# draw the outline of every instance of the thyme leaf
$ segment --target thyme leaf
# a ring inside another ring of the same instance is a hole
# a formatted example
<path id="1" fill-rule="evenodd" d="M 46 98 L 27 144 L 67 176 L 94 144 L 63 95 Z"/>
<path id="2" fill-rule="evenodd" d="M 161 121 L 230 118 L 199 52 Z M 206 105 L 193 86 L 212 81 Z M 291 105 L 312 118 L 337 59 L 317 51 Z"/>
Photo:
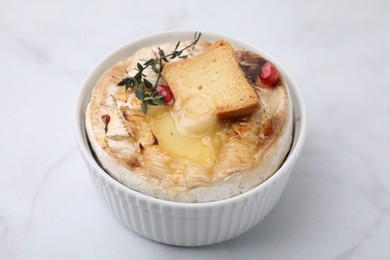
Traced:
<path id="1" fill-rule="evenodd" d="M 161 77 L 161 73 L 163 68 L 163 61 L 168 62 L 173 59 L 177 57 L 182 59 L 186 59 L 188 55 L 182 55 L 184 51 L 190 48 L 194 48 L 200 39 L 202 34 L 199 32 L 195 32 L 193 41 L 189 45 L 179 49 L 181 42 L 182 41 L 178 41 L 174 49 L 171 53 L 166 54 L 162 49 L 158 47 L 158 57 L 154 59 L 153 58 L 148 60 L 142 64 L 139 62 L 137 62 L 135 70 L 139 71 L 132 77 L 126 77 L 117 83 L 118 86 L 125 86 L 126 90 L 133 89 L 135 94 L 138 99 L 142 101 L 141 109 L 146 115 L 147 109 L 147 104 L 155 106 L 159 105 L 163 105 L 167 104 L 164 101 L 165 96 L 159 93 L 157 89 L 158 84 Z M 149 67 L 157 74 L 158 74 L 157 79 L 154 85 L 148 80 L 146 79 L 146 75 L 142 73 Z"/>

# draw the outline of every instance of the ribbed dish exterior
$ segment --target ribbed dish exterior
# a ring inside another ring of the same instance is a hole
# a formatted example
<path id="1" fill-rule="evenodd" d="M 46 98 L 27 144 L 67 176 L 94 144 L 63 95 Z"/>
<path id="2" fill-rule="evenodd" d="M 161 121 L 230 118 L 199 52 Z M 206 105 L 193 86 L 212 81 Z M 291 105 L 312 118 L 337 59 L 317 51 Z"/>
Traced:
<path id="1" fill-rule="evenodd" d="M 235 200 L 225 203 L 211 206 L 195 205 L 195 204 L 190 207 L 182 207 L 181 204 L 163 205 L 157 202 L 147 200 L 142 197 L 136 197 L 117 187 L 108 181 L 103 177 L 90 165 L 88 160 L 85 160 L 88 166 L 90 176 L 99 194 L 118 221 L 131 230 L 149 239 L 163 243 L 180 246 L 197 246 L 208 245 L 231 239 L 247 231 L 261 221 L 270 211 L 274 206 L 280 197 L 289 179 L 291 168 L 284 168 L 285 173 L 279 175 L 267 186 L 254 192 L 242 200 Z"/>

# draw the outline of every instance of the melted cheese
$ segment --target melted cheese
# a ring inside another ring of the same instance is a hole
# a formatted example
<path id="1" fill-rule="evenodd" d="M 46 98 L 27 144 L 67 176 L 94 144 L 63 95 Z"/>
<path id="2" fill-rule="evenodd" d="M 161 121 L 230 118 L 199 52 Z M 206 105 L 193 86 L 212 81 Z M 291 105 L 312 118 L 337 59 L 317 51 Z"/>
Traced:
<path id="1" fill-rule="evenodd" d="M 176 128 L 181 135 L 188 137 L 201 137 L 215 133 L 220 127 L 219 121 L 216 116 L 216 106 L 214 100 L 208 95 L 203 94 L 201 90 L 193 91 L 195 90 L 190 90 L 181 93 L 181 97 L 175 103 L 173 108 L 170 112 L 175 124 Z"/>
<path id="2" fill-rule="evenodd" d="M 173 107 L 164 106 L 150 107 L 148 114 L 148 122 L 158 140 L 160 147 L 172 155 L 177 158 L 183 158 L 195 162 L 211 165 L 216 161 L 219 146 L 219 142 L 215 135 L 222 127 L 216 116 L 216 108 L 215 104 L 211 98 L 201 93 L 201 90 L 182 93 L 181 98 L 176 101 Z"/>

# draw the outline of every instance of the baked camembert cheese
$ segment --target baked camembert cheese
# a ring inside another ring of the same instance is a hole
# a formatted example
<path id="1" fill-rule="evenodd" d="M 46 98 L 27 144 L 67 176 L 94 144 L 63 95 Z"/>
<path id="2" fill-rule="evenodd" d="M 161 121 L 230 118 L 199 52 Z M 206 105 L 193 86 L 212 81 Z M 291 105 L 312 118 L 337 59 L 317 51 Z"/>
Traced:
<path id="1" fill-rule="evenodd" d="M 119 62 L 106 71 L 96 82 L 86 113 L 86 128 L 89 140 L 96 159 L 108 174 L 129 188 L 157 198 L 180 202 L 205 202 L 225 199 L 245 192 L 257 186 L 271 176 L 281 166 L 291 146 L 293 121 L 291 102 L 286 84 L 280 74 L 273 85 L 265 84 L 259 75 L 267 60 L 253 52 L 233 46 L 225 40 L 214 42 L 199 41 L 194 48 L 185 49 L 181 56 L 164 63 L 161 77 L 150 67 L 142 71 L 150 82 L 158 81 L 158 85 L 169 86 L 176 101 L 171 105 L 148 106 L 146 114 L 141 110 L 142 104 L 133 89 L 118 85 L 119 80 L 137 74 L 137 63 L 157 58 L 160 54 L 159 49 L 168 53 L 177 49 L 176 43 L 168 43 L 142 48 L 128 58 Z M 181 42 L 180 46 L 188 46 L 191 42 Z"/>

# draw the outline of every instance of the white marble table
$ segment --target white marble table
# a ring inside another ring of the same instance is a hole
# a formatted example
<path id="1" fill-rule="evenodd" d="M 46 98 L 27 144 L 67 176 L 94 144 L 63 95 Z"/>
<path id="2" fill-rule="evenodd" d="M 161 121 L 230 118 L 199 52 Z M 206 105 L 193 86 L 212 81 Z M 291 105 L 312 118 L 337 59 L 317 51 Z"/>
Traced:
<path id="1" fill-rule="evenodd" d="M 368 1 L 308 1 L 190 1 L 120 1 L 20 1 L 2 0 L 0 4 L 0 197 L 0 259 L 296 259 L 390 259 L 390 85 L 388 79 L 390 71 L 390 2 L 386 0 Z M 123 228 L 109 213 L 93 188 L 73 137 L 73 115 L 76 99 L 83 79 L 95 63 L 113 49 L 134 38 L 155 32 L 173 29 L 194 29 L 212 31 L 233 36 L 252 43 L 268 51 L 289 69 L 299 83 L 307 103 L 309 120 L 307 142 L 300 160 L 280 201 L 268 217 L 252 230 L 236 239 L 209 247 L 193 248 L 178 248 L 151 242 Z"/>

